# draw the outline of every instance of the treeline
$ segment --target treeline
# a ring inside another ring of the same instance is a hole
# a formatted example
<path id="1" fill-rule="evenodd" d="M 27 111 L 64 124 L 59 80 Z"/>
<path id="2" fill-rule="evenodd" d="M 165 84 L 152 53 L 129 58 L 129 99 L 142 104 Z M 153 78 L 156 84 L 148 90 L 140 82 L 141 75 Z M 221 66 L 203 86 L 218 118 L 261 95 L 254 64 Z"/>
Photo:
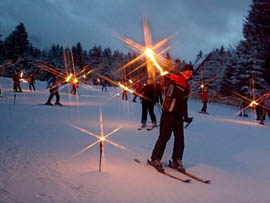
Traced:
<path id="1" fill-rule="evenodd" d="M 243 30 L 244 39 L 239 42 L 237 46 L 226 50 L 223 46 L 208 53 L 198 52 L 194 66 L 196 69 L 196 73 L 193 78 L 192 84 L 192 88 L 200 90 L 200 84 L 206 84 L 210 89 L 210 96 L 219 102 L 237 93 L 249 98 L 259 96 L 270 90 L 270 0 L 253 0 L 250 6 L 250 10 L 244 21 Z M 109 48 L 104 49 L 100 46 L 96 46 L 86 51 L 82 46 L 80 42 L 70 48 L 66 48 L 57 44 L 53 45 L 48 50 L 35 47 L 30 43 L 24 24 L 20 23 L 12 33 L 3 41 L 0 39 L 0 58 L 1 64 L 5 64 L 5 60 L 13 60 L 7 69 L 2 68 L 1 75 L 11 76 L 13 71 L 19 68 L 27 69 L 32 71 L 42 79 L 47 75 L 36 68 L 35 62 L 47 63 L 64 71 L 65 65 L 65 61 L 64 52 L 73 57 L 72 62 L 77 70 L 87 64 L 94 64 L 95 72 L 102 75 L 105 75 L 115 81 L 139 80 L 145 77 L 147 72 L 145 67 L 135 70 L 143 61 L 138 61 L 128 67 L 123 71 L 117 71 L 122 66 L 136 57 L 136 53 L 129 53 L 125 54 L 117 50 L 113 51 Z M 176 58 L 172 59 L 168 52 L 165 57 L 168 59 L 166 70 L 177 73 L 186 62 L 182 59 Z M 99 76 L 93 74 L 89 79 L 94 79 Z M 198 97 L 201 91 L 197 91 Z"/>
<path id="2" fill-rule="evenodd" d="M 91 68 L 95 68 L 95 72 L 88 79 L 96 80 L 98 74 L 103 75 L 117 81 L 123 81 L 125 82 L 130 79 L 135 80 L 139 80 L 147 74 L 146 65 L 136 71 L 135 69 L 143 63 L 143 61 L 139 61 L 131 65 L 121 72 L 117 71 L 120 67 L 138 56 L 134 53 L 124 53 L 117 50 L 113 51 L 109 48 L 104 48 L 96 45 L 92 48 L 88 50 L 84 49 L 80 42 L 70 48 L 63 47 L 62 45 L 56 44 L 52 45 L 50 49 L 41 49 L 32 45 L 28 38 L 28 34 L 23 23 L 20 23 L 10 35 L 2 42 L 0 34 L 0 63 L 5 65 L 6 61 L 11 61 L 7 67 L 1 71 L 2 75 L 10 77 L 17 71 L 23 70 L 27 72 L 33 72 L 37 78 L 42 80 L 47 78 L 43 70 L 38 69 L 35 65 L 35 63 L 44 63 L 61 70 L 65 72 L 65 66 L 73 67 L 78 70 L 88 64 L 90 64 Z M 177 58 L 173 61 L 171 58 L 169 53 L 167 53 L 166 58 L 170 61 L 170 70 L 175 72 L 181 68 L 186 62 Z"/>

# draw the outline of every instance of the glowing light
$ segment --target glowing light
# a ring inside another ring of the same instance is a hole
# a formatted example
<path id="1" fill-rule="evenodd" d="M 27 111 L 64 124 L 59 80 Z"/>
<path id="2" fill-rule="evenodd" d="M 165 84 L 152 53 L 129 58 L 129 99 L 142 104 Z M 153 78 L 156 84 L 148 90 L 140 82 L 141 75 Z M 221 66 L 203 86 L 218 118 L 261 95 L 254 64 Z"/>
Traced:
<path id="1" fill-rule="evenodd" d="M 103 142 L 105 141 L 105 137 L 100 137 L 100 141 Z"/>
<path id="2" fill-rule="evenodd" d="M 84 80 L 86 77 L 86 75 L 84 73 L 83 76 Z"/>
<path id="3" fill-rule="evenodd" d="M 202 83 L 200 87 L 203 89 L 204 87 L 204 85 Z"/>
<path id="4" fill-rule="evenodd" d="M 152 49 L 149 48 L 145 50 L 145 53 L 150 59 L 154 64 L 156 68 L 160 71 L 162 76 L 166 75 L 167 74 L 169 73 L 166 71 L 164 72 L 161 66 L 159 65 L 154 56 L 154 51 L 153 53 Z"/>
<path id="5" fill-rule="evenodd" d="M 128 81 L 132 84 L 134 82 L 131 80 Z"/>
<path id="6" fill-rule="evenodd" d="M 73 74 L 71 72 L 70 75 L 66 78 L 66 82 L 69 82 Z"/>
<path id="7" fill-rule="evenodd" d="M 258 104 L 254 99 L 250 104 L 249 106 L 252 107 L 259 105 Z"/>
<path id="8" fill-rule="evenodd" d="M 100 79 L 97 79 L 98 82 L 100 82 Z"/>
<path id="9" fill-rule="evenodd" d="M 134 93 L 134 91 L 123 85 L 119 82 L 118 81 L 119 86 L 123 89 L 130 92 L 130 93 Z"/>
<path id="10" fill-rule="evenodd" d="M 78 79 L 76 78 L 74 78 L 73 82 L 74 84 L 78 83 Z"/>
<path id="11" fill-rule="evenodd" d="M 22 71 L 20 74 L 20 78 L 22 78 L 24 73 Z"/>

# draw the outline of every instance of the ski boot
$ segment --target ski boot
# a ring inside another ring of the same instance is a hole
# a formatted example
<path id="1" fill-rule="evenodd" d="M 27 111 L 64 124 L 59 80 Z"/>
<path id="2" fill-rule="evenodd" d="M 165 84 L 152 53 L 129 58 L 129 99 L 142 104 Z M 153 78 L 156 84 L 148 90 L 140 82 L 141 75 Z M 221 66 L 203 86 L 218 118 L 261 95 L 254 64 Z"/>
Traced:
<path id="1" fill-rule="evenodd" d="M 169 161 L 169 167 L 173 168 L 174 169 L 175 169 L 180 172 L 185 173 L 186 171 L 181 160 L 180 159 L 176 159 L 172 161 Z"/>
<path id="2" fill-rule="evenodd" d="M 149 161 L 148 159 L 148 163 L 158 171 L 158 172 L 162 173 L 166 172 L 165 171 L 160 160 L 153 160 Z"/>
<path id="3" fill-rule="evenodd" d="M 52 103 L 50 102 L 46 102 L 45 105 L 53 106 L 52 105 Z"/>
<path id="4" fill-rule="evenodd" d="M 157 127 L 157 122 L 156 121 L 152 121 L 152 125 L 154 125 L 151 127 Z"/>
<path id="5" fill-rule="evenodd" d="M 60 102 L 56 102 L 55 105 L 63 106 L 62 105 Z"/>

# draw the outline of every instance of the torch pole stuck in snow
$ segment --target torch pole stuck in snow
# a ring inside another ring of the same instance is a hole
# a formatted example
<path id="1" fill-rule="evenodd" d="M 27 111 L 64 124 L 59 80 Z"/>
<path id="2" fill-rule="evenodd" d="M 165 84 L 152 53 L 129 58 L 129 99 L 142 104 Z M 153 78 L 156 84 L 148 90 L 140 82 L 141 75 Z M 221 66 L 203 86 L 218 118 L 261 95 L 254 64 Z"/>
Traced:
<path id="1" fill-rule="evenodd" d="M 102 136 L 100 139 L 100 156 L 99 169 L 99 173 L 101 171 L 102 161 L 102 157 L 104 146 L 104 139 Z"/>

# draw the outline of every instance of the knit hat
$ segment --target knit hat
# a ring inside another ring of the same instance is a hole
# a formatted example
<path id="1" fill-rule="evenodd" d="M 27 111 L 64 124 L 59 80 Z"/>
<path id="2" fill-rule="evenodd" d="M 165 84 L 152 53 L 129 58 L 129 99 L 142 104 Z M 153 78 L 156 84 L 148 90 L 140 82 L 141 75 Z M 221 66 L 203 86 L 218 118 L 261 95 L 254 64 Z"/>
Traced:
<path id="1" fill-rule="evenodd" d="M 194 72 L 193 66 L 191 64 L 187 64 L 182 68 L 181 72 L 186 71 L 190 71 Z"/>

